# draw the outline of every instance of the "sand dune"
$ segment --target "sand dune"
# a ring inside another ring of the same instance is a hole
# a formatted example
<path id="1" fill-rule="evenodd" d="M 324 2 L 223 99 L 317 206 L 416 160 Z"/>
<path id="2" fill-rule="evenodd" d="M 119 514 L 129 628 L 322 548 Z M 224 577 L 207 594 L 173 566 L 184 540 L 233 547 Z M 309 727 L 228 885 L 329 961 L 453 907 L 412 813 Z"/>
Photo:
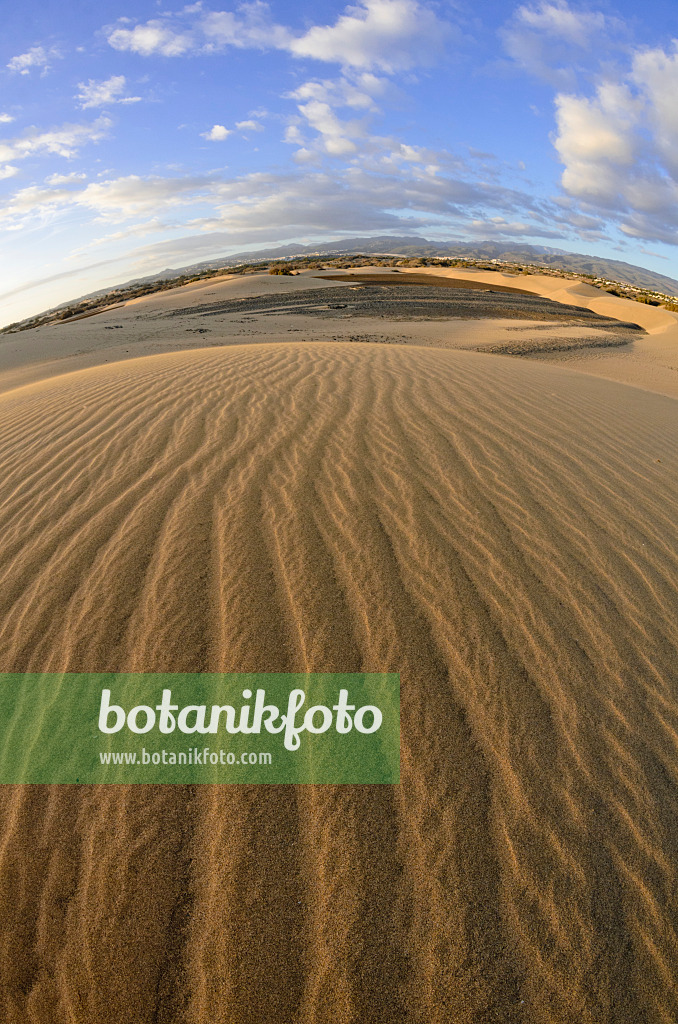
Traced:
<path id="1" fill-rule="evenodd" d="M 470 277 L 480 283 L 491 284 L 518 285 L 526 290 L 561 303 L 578 305 L 603 315 L 638 324 L 647 332 L 620 351 L 572 351 L 564 355 L 560 352 L 545 357 L 560 362 L 565 362 L 570 369 L 643 388 L 650 391 L 678 398 L 678 314 L 667 310 L 606 293 L 586 283 L 543 275 L 516 276 L 497 272 L 475 271 L 466 269 L 420 268 L 410 271 L 405 268 L 400 272 L 459 278 Z"/>
<path id="2" fill-rule="evenodd" d="M 678 403 L 664 397 L 546 364 L 431 347 L 289 342 L 198 349 L 113 362 L 12 389 L 0 396 L 0 671 L 393 670 L 402 680 L 402 783 L 400 787 L 2 787 L 0 1012 L 7 1023 L 358 1024 L 364 1022 L 576 1024 L 668 1024 L 676 1020 L 678 812 L 677 595 Z"/>
<path id="3" fill-rule="evenodd" d="M 220 278 L 146 296 L 89 316 L 0 338 L 0 394 L 36 381 L 78 370 L 146 355 L 223 345 L 295 342 L 361 341 L 458 349 L 487 350 L 567 362 L 568 367 L 678 398 L 678 317 L 668 311 L 609 296 L 589 286 L 541 275 L 522 277 L 464 269 L 424 268 L 385 273 L 379 266 L 341 275 L 308 271 L 295 276 L 248 275 Z M 548 323 L 536 323 L 532 312 L 523 319 L 499 319 L 495 309 L 491 319 L 465 318 L 459 309 L 452 319 L 389 316 L 364 317 L 353 314 L 320 321 L 303 310 L 257 313 L 260 304 L 295 301 L 304 292 L 328 289 L 328 303 L 350 300 L 356 279 L 400 283 L 424 281 L 470 283 L 475 290 L 525 287 L 533 295 L 554 300 Z M 571 306 L 641 325 L 632 340 L 622 330 L 617 340 L 590 317 L 572 318 Z M 613 354 L 610 344 L 622 344 Z"/>

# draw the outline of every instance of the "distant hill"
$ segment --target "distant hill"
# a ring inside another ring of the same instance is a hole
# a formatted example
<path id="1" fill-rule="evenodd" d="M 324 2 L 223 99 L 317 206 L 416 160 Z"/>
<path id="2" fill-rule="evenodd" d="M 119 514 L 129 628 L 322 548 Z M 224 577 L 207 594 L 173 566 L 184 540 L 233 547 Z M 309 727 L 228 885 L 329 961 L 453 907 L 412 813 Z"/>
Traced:
<path id="1" fill-rule="evenodd" d="M 668 276 L 617 260 L 566 252 L 558 249 L 525 245 L 509 249 L 490 242 L 483 242 L 474 248 L 478 254 L 475 258 L 493 258 L 524 263 L 530 262 L 582 274 L 590 274 L 595 277 L 606 278 L 653 291 L 657 291 L 672 295 L 678 295 L 678 281 Z M 464 251 L 473 256 L 473 251 L 469 252 L 467 246 Z"/>
<path id="2" fill-rule="evenodd" d="M 167 269 L 142 281 L 147 281 L 195 273 L 214 268 L 233 266 L 239 263 L 269 259 L 288 259 L 295 256 L 316 254 L 327 255 L 384 253 L 407 256 L 469 257 L 475 259 L 494 259 L 525 264 L 531 263 L 617 281 L 638 287 L 678 296 L 678 281 L 667 276 L 617 260 L 569 252 L 556 248 L 532 245 L 519 245 L 508 247 L 504 244 L 490 241 L 472 242 L 455 241 L 437 242 L 414 236 L 379 236 L 350 238 L 324 243 L 317 243 L 305 246 L 293 244 L 251 252 L 242 252 L 176 269 Z"/>

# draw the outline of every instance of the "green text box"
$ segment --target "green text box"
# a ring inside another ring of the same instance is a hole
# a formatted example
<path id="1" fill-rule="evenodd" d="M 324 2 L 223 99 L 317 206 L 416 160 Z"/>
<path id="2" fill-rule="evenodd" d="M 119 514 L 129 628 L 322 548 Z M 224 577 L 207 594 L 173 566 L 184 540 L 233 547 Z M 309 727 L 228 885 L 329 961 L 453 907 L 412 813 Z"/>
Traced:
<path id="1" fill-rule="evenodd" d="M 0 783 L 361 783 L 397 784 L 400 777 L 400 691 L 398 674 L 282 674 L 0 673 Z"/>

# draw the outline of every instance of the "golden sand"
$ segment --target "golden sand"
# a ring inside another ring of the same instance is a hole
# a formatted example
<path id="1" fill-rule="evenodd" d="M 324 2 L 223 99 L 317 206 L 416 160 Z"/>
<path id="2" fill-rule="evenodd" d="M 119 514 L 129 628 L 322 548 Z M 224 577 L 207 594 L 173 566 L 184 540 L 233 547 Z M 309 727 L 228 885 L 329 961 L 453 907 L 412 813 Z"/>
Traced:
<path id="1" fill-rule="evenodd" d="M 8 366 L 0 410 L 0 671 L 398 671 L 402 682 L 402 782 L 400 786 L 1 787 L 0 1018 L 8 1024 L 371 1024 L 377 1022 L 420 1024 L 672 1024 L 677 1019 L 678 903 L 678 594 L 678 403 L 669 397 L 557 365 L 429 346 L 297 341 L 220 345 L 129 358 L 88 334 L 119 310 L 60 330 L 67 373 L 57 375 L 49 358 Z"/>

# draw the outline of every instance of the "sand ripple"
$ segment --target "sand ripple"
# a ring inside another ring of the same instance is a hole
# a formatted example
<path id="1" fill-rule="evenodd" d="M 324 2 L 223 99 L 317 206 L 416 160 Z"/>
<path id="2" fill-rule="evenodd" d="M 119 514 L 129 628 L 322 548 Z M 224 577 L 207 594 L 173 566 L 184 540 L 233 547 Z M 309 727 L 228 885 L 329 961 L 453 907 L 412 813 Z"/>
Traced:
<path id="1" fill-rule="evenodd" d="M 623 1024 L 676 1021 L 678 812 L 677 595 L 678 404 L 670 399 L 541 365 L 464 352 L 332 343 L 240 346 L 149 357 L 75 373 L 0 396 L 0 671 L 399 670 L 403 699 L 401 787 L 2 787 L 0 998 L 4 1022 L 233 1024 L 357 1024 L 361 1022 Z"/>

